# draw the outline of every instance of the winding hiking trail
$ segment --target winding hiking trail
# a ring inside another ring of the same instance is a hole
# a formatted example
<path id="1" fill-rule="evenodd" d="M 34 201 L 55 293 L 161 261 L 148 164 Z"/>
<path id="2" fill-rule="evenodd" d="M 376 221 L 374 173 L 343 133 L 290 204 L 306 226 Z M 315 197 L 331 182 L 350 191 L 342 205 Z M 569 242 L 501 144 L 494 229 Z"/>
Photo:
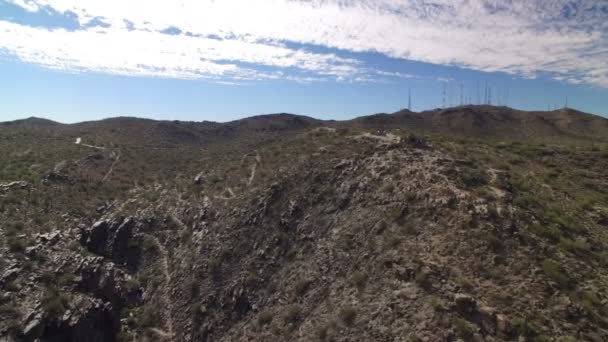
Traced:
<path id="1" fill-rule="evenodd" d="M 251 167 L 251 171 L 250 176 L 248 182 L 248 186 L 251 186 L 256 174 L 256 170 L 258 165 L 261 164 L 261 157 L 257 150 L 255 152 L 255 161 L 253 165 Z"/>
<path id="2" fill-rule="evenodd" d="M 116 164 L 119 162 L 121 155 L 121 150 L 118 150 L 118 154 L 114 151 L 110 151 L 110 156 L 115 159 L 114 160 L 111 165 L 109 170 L 108 171 L 104 176 L 102 180 L 104 183 L 107 179 L 112 173 Z M 98 150 L 104 151 L 106 148 L 104 147 L 96 146 L 82 143 L 82 139 L 83 138 L 80 137 L 76 138 L 75 144 Z"/>
<path id="3" fill-rule="evenodd" d="M 103 181 L 105 182 L 109 176 L 110 176 L 113 171 L 115 165 L 119 162 L 121 156 L 121 152 L 119 149 L 117 156 L 116 154 L 113 150 L 111 153 L 111 157 L 112 156 L 115 158 L 108 171 L 104 176 L 102 180 Z"/>
<path id="4" fill-rule="evenodd" d="M 82 138 L 78 137 L 79 138 L 76 138 L 75 144 L 80 145 L 91 148 L 101 150 L 105 150 L 105 148 L 103 147 L 96 146 L 82 143 Z"/>
<path id="5" fill-rule="evenodd" d="M 166 249 L 155 236 L 148 234 L 144 234 L 151 239 L 156 246 L 160 254 L 160 260 L 161 270 L 165 280 L 163 288 L 165 305 L 165 320 L 167 332 L 161 330 L 156 328 L 151 329 L 159 335 L 166 338 L 170 341 L 173 341 L 174 336 L 172 315 L 173 309 L 173 304 L 170 298 L 170 291 L 169 287 L 171 283 L 171 277 L 169 269 L 168 257 L 168 253 Z"/>

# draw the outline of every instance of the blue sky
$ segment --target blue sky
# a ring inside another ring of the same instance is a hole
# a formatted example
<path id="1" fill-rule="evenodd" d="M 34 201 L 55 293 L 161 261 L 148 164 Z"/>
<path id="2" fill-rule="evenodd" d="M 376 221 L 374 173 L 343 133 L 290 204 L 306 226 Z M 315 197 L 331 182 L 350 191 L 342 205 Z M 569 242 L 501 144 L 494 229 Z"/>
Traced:
<path id="1" fill-rule="evenodd" d="M 75 122 L 121 115 L 161 119 L 226 121 L 263 113 L 289 112 L 327 119 L 343 119 L 380 112 L 392 112 L 408 106 L 408 91 L 412 92 L 412 109 L 418 111 L 443 106 L 443 88 L 447 89 L 445 106 L 460 105 L 462 96 L 465 103 L 483 102 L 486 82 L 492 91 L 492 103 L 524 109 L 563 108 L 567 96 L 570 107 L 601 115 L 608 115 L 608 1 L 589 1 L 393 0 L 362 1 L 310 0 L 135 1 L 111 0 L 0 0 L 0 121 L 37 116 L 64 122 Z"/>

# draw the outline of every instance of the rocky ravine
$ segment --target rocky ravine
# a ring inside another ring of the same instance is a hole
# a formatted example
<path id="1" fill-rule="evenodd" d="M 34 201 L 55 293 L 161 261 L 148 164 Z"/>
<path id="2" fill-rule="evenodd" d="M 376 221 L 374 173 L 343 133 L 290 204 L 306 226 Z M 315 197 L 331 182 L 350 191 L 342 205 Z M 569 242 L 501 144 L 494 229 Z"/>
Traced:
<path id="1" fill-rule="evenodd" d="M 185 200 L 180 189 L 161 185 L 133 190 L 130 200 L 103 207 L 94 224 L 66 221 L 67 229 L 40 235 L 20 260 L 3 248 L 2 300 L 13 303 L 24 314 L 19 322 L 0 322 L 0 332 L 5 339 L 55 341 L 141 341 L 265 341 L 274 340 L 297 341 L 325 340 L 332 341 L 487 341 L 567 339 L 602 341 L 608 338 L 608 321 L 584 312 L 561 288 L 540 271 L 542 244 L 527 232 L 528 217 L 511 203 L 509 179 L 496 174 L 491 185 L 502 195 L 489 199 L 478 195 L 460 177 L 471 165 L 432 148 L 421 139 L 377 139 L 371 135 L 343 140 L 279 168 L 274 178 L 226 199 L 208 195 L 205 182 L 198 181 L 196 195 Z M 587 272 L 594 266 L 581 264 L 569 272 Z M 34 258 L 43 258 L 42 267 L 27 266 Z"/>

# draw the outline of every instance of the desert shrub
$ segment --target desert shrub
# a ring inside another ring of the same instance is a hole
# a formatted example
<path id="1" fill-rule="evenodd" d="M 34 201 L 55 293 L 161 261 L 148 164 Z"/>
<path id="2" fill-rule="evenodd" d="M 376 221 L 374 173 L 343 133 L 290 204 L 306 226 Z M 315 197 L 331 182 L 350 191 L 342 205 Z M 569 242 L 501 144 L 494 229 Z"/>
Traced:
<path id="1" fill-rule="evenodd" d="M 340 319 L 345 325 L 350 326 L 355 322 L 357 315 L 357 311 L 352 307 L 348 306 L 343 308 L 339 311 L 338 315 Z"/>
<path id="2" fill-rule="evenodd" d="M 58 286 L 66 286 L 72 284 L 75 280 L 75 275 L 71 273 L 65 273 L 58 276 L 57 275 L 56 281 Z"/>
<path id="3" fill-rule="evenodd" d="M 59 292 L 57 288 L 53 286 L 46 287 L 46 289 L 42 299 L 42 306 L 46 317 L 51 319 L 55 319 L 61 316 L 67 310 L 69 302 L 69 298 L 64 294 Z"/>
<path id="4" fill-rule="evenodd" d="M 420 270 L 416 273 L 414 281 L 420 287 L 424 289 L 429 289 L 431 285 L 430 282 L 430 277 L 429 273 L 423 270 Z"/>
<path id="5" fill-rule="evenodd" d="M 284 317 L 284 322 L 287 323 L 294 323 L 298 321 L 301 317 L 301 309 L 297 306 L 294 305 L 289 307 Z"/>
<path id="6" fill-rule="evenodd" d="M 400 237 L 395 235 L 388 235 L 384 237 L 384 244 L 386 248 L 391 249 L 392 249 L 398 246 L 401 242 L 402 241 Z"/>
<path id="7" fill-rule="evenodd" d="M 461 318 L 457 317 L 452 320 L 452 324 L 455 331 L 458 337 L 459 337 L 466 340 L 470 340 L 472 337 L 474 332 L 472 328 L 468 322 Z"/>
<path id="8" fill-rule="evenodd" d="M 572 287 L 572 280 L 558 263 L 550 259 L 546 259 L 542 264 L 542 268 L 546 276 L 556 283 L 561 287 Z"/>
<path id="9" fill-rule="evenodd" d="M 443 310 L 443 303 L 440 298 L 439 298 L 435 296 L 431 296 L 429 303 L 431 307 L 434 311 L 439 311 Z"/>
<path id="10" fill-rule="evenodd" d="M 460 276 L 456 277 L 455 281 L 462 290 L 466 291 L 470 291 L 474 288 L 473 284 L 470 280 L 463 276 Z"/>
<path id="11" fill-rule="evenodd" d="M 19 287 L 15 282 L 14 280 L 10 281 L 9 281 L 4 284 L 4 288 L 6 291 L 15 292 L 19 291 L 20 288 Z"/>
<path id="12" fill-rule="evenodd" d="M 528 320 L 524 318 L 515 318 L 512 322 L 512 326 L 515 333 L 519 336 L 530 338 L 535 338 L 539 337 L 538 327 L 534 324 Z"/>
<path id="13" fill-rule="evenodd" d="M 578 238 L 573 240 L 566 238 L 561 238 L 559 243 L 559 247 L 564 250 L 570 252 L 574 254 L 582 255 L 586 254 L 590 252 L 590 247 L 588 243 L 584 239 Z"/>
<path id="14" fill-rule="evenodd" d="M 477 168 L 466 167 L 461 170 L 458 174 L 461 181 L 467 188 L 473 188 L 482 186 L 487 185 L 489 181 L 488 176 L 486 172 Z"/>
<path id="15" fill-rule="evenodd" d="M 382 188 L 382 192 L 389 194 L 393 192 L 395 188 L 394 184 L 390 183 L 388 183 Z"/>
<path id="16" fill-rule="evenodd" d="M 294 286 L 294 292 L 297 297 L 300 297 L 304 295 L 308 290 L 310 286 L 311 282 L 309 279 L 302 279 L 297 282 Z"/>
<path id="17" fill-rule="evenodd" d="M 162 322 L 159 312 L 158 308 L 151 305 L 148 305 L 143 308 L 137 322 L 139 327 L 143 328 L 158 327 Z"/>
<path id="18" fill-rule="evenodd" d="M 554 226 L 550 225 L 545 225 L 535 224 L 530 226 L 530 230 L 537 236 L 545 238 L 552 242 L 557 242 L 562 239 L 563 233 L 560 229 Z"/>
<path id="19" fill-rule="evenodd" d="M 127 291 L 131 291 L 139 289 L 141 286 L 141 282 L 139 278 L 137 277 L 132 277 L 128 279 L 125 284 Z"/>
<path id="20" fill-rule="evenodd" d="M 571 233 L 576 233 L 580 231 L 580 228 L 578 228 L 578 222 L 575 221 L 574 217 L 558 209 L 554 208 L 547 208 L 543 214 L 546 220 L 562 227 L 562 229 Z"/>
<path id="21" fill-rule="evenodd" d="M 317 327 L 316 331 L 316 335 L 317 337 L 320 341 L 324 341 L 327 339 L 328 335 L 328 327 L 324 325 L 322 326 Z"/>
<path id="22" fill-rule="evenodd" d="M 590 291 L 584 291 L 579 294 L 580 299 L 579 299 L 581 304 L 586 310 L 591 312 L 596 307 L 601 306 L 601 300 L 597 295 L 597 293 Z"/>
<path id="23" fill-rule="evenodd" d="M 357 271 L 355 272 L 354 272 L 351 278 L 351 280 L 352 284 L 356 287 L 359 292 L 363 291 L 366 285 L 368 278 L 367 274 Z"/>
<path id="24" fill-rule="evenodd" d="M 536 197 L 532 194 L 528 192 L 520 191 L 515 191 L 514 194 L 513 204 L 518 207 L 525 209 L 533 210 L 534 209 L 540 207 L 540 205 Z"/>
<path id="25" fill-rule="evenodd" d="M 486 237 L 485 235 L 485 240 L 487 241 L 489 249 L 495 253 L 500 253 L 504 251 L 505 247 L 503 240 L 499 236 L 494 233 L 487 233 Z"/>
<path id="26" fill-rule="evenodd" d="M 10 252 L 15 253 L 22 253 L 24 252 L 26 247 L 26 243 L 23 239 L 14 237 L 10 237 L 8 238 L 7 239 L 7 246 Z"/>
<path id="27" fill-rule="evenodd" d="M 271 323 L 273 318 L 273 314 L 271 312 L 267 311 L 260 313 L 257 318 L 257 322 L 259 326 L 263 326 L 267 325 Z"/>
<path id="28" fill-rule="evenodd" d="M 256 273 L 254 272 L 249 272 L 247 276 L 244 281 L 245 286 L 252 288 L 256 286 L 260 281 L 260 279 Z"/>

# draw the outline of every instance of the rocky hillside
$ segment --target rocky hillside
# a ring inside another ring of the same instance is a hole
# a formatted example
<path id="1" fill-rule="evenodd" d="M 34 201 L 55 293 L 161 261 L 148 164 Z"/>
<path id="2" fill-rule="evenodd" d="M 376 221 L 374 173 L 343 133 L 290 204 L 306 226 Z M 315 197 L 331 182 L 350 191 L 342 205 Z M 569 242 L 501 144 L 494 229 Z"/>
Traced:
<path id="1" fill-rule="evenodd" d="M 506 107 L 480 106 L 469 105 L 465 106 L 416 113 L 405 110 L 392 114 L 381 114 L 359 118 L 354 121 L 368 127 L 391 128 L 405 128 L 421 132 L 455 135 L 465 135 L 483 138 L 504 139 L 524 139 L 529 141 L 544 142 L 587 139 L 592 140 L 604 140 L 608 134 L 608 119 L 570 109 L 564 109 L 547 112 L 521 111 Z"/>
<path id="2" fill-rule="evenodd" d="M 608 147 L 599 140 L 571 139 L 544 144 L 497 139 L 466 139 L 437 134 L 426 136 L 411 133 L 406 126 L 360 122 L 325 123 L 293 115 L 251 118 L 246 124 L 181 123 L 128 120 L 125 124 L 96 129 L 94 123 L 56 127 L 50 134 L 36 128 L 0 129 L 0 152 L 7 156 L 0 165 L 0 338 L 9 341 L 414 341 L 605 341 L 608 337 L 608 179 Z M 127 141 L 129 124 L 163 130 L 167 135 L 146 135 L 147 139 Z M 206 140 L 214 131 L 218 138 Z M 167 136 L 180 137 L 167 143 Z"/>

